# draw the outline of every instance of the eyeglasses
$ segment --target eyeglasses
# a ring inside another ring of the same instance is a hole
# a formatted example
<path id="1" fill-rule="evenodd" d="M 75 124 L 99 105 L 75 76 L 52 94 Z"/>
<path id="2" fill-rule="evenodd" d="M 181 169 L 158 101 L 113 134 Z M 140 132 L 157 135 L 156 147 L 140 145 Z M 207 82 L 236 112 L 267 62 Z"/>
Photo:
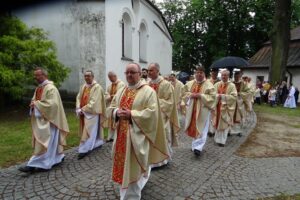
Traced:
<path id="1" fill-rule="evenodd" d="M 128 71 L 123 73 L 126 75 L 133 74 L 140 73 L 138 72 Z"/>

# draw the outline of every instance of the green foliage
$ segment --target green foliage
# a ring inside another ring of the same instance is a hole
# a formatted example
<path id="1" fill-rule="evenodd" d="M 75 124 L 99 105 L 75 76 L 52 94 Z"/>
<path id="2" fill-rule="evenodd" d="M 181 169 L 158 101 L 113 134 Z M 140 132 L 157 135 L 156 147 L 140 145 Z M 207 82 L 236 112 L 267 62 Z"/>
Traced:
<path id="1" fill-rule="evenodd" d="M 272 114 L 278 116 L 280 115 L 288 117 L 300 117 L 300 110 L 298 106 L 296 109 L 286 108 L 282 106 L 271 107 L 269 104 L 265 104 L 259 105 L 255 104 L 254 109 L 256 113 L 265 113 Z"/>
<path id="2" fill-rule="evenodd" d="M 54 43 L 47 39 L 47 33 L 41 29 L 37 28 L 29 28 L 22 22 L 18 18 L 10 16 L 0 16 L 0 93 L 7 95 L 13 99 L 20 99 L 25 92 L 24 88 L 34 83 L 32 72 L 37 66 L 45 68 L 49 71 L 49 79 L 54 81 L 58 87 L 67 76 L 70 70 L 57 60 L 56 51 Z"/>
<path id="3" fill-rule="evenodd" d="M 269 40 L 268 34 L 272 27 L 272 20 L 275 8 L 275 3 L 271 0 L 183 0 L 170 0 L 158 5 L 162 8 L 162 10 L 173 35 L 175 42 L 173 48 L 173 67 L 177 70 L 191 71 L 195 65 L 201 63 L 207 68 L 217 59 L 221 57 L 230 55 L 243 57 L 247 59 L 251 57 L 261 47 L 263 43 Z M 295 0 L 292 7 L 293 15 L 292 26 L 294 27 L 300 24 L 300 0 Z"/>
<path id="4" fill-rule="evenodd" d="M 0 125 L 1 129 L 0 134 L 1 139 L 0 142 L 0 154 L 2 155 L 0 158 L 0 169 L 6 167 L 23 162 L 29 159 L 32 154 L 31 137 L 32 131 L 30 123 L 30 118 L 25 115 L 29 113 L 27 109 L 22 109 L 8 112 L 0 115 Z M 66 110 L 67 119 L 69 124 L 70 132 L 67 137 L 67 145 L 66 150 L 79 145 L 80 139 L 78 135 L 79 125 L 79 121 L 74 112 L 70 110 Z"/>

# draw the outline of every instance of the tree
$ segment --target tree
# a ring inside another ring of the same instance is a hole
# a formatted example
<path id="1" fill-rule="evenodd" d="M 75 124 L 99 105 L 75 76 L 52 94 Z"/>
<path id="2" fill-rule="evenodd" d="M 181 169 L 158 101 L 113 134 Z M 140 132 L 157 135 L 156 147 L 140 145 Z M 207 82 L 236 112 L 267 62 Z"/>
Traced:
<path id="1" fill-rule="evenodd" d="M 54 43 L 46 38 L 47 34 L 42 29 L 36 28 L 29 28 L 17 18 L 12 16 L 5 15 L 0 15 L 0 97 L 3 101 L 4 97 L 13 100 L 20 99 L 25 92 L 25 88 L 34 83 L 32 72 L 37 66 L 45 68 L 49 71 L 49 79 L 53 80 L 58 87 L 66 77 L 70 70 L 57 60 L 56 51 Z"/>
<path id="2" fill-rule="evenodd" d="M 272 44 L 272 51 L 271 66 L 269 69 L 269 80 L 272 84 L 283 80 L 285 76 L 286 67 L 287 63 L 289 47 L 290 35 L 290 31 L 291 9 L 291 0 L 276 0 L 275 13 L 273 20 L 273 27 L 270 33 Z"/>
<path id="3" fill-rule="evenodd" d="M 231 55 L 243 57 L 247 59 L 251 57 L 269 38 L 269 33 L 272 28 L 272 20 L 275 10 L 275 2 L 271 0 L 186 0 L 182 1 L 176 0 L 165 1 L 159 5 L 163 12 L 167 22 L 174 37 L 175 42 L 173 48 L 173 67 L 177 70 L 191 71 L 194 65 L 201 63 L 207 68 L 216 60 L 222 57 Z M 293 13 L 292 20 L 293 26 L 299 25 L 300 11 L 299 0 L 294 0 L 292 8 Z"/>

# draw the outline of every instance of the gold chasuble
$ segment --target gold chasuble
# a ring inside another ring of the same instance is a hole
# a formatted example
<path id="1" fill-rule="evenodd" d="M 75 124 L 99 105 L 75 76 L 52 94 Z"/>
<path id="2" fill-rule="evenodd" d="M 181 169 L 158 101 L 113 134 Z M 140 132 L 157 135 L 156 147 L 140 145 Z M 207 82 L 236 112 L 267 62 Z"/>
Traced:
<path id="1" fill-rule="evenodd" d="M 156 92 L 159 100 L 159 105 L 165 125 L 165 130 L 168 141 L 173 145 L 171 146 L 178 146 L 178 142 L 177 135 L 180 129 L 179 121 L 178 116 L 178 112 L 176 106 L 174 94 L 174 89 L 171 83 L 165 80 L 164 79 L 163 77 L 159 76 L 156 81 L 151 81 L 149 82 L 149 86 L 153 88 Z M 167 123 L 171 123 L 169 127 Z"/>
<path id="2" fill-rule="evenodd" d="M 173 82 L 172 84 L 174 88 L 174 90 L 175 102 L 178 109 L 179 109 L 180 104 L 182 100 L 182 98 L 184 94 L 184 89 L 183 91 L 184 85 L 181 81 L 180 81 L 176 79 L 175 80 L 174 84 Z"/>
<path id="3" fill-rule="evenodd" d="M 197 108 L 197 101 L 193 100 L 192 109 L 192 116 L 191 121 L 187 130 L 188 137 L 189 136 L 195 138 L 197 138 L 199 134 L 199 130 L 198 132 L 196 125 Z M 201 85 L 200 84 L 194 83 L 192 89 L 192 93 L 200 93 L 201 89 Z"/>
<path id="4" fill-rule="evenodd" d="M 103 140 L 103 132 L 102 127 L 104 119 L 105 121 L 106 112 L 106 108 L 104 96 L 104 92 L 102 88 L 98 83 L 94 81 L 91 85 L 88 85 L 84 84 L 81 88 L 77 96 L 76 103 L 76 108 L 79 108 L 84 112 L 88 114 L 95 115 L 99 115 L 100 121 L 98 124 L 98 138 L 102 138 Z M 90 137 L 90 133 L 94 126 L 98 122 L 98 118 L 92 117 L 87 117 L 84 115 L 80 115 L 80 125 L 79 134 L 81 138 L 81 142 L 85 141 Z"/>
<path id="5" fill-rule="evenodd" d="M 245 114 L 245 111 L 250 111 L 251 106 L 252 108 L 251 101 L 251 93 L 250 89 L 247 84 L 243 81 L 238 81 L 240 82 L 233 82 L 235 85 L 237 92 L 238 95 L 236 101 L 236 108 L 234 113 L 234 117 L 233 119 L 234 123 L 241 123 L 242 120 Z"/>
<path id="6" fill-rule="evenodd" d="M 164 132 L 158 101 L 156 94 L 144 81 L 141 81 L 134 86 L 128 87 L 127 86 L 117 92 L 114 99 L 112 101 L 110 106 L 107 110 L 108 116 L 113 116 L 116 121 L 116 136 L 113 144 L 112 157 L 113 162 L 112 173 L 112 180 L 117 183 L 122 185 L 122 188 L 127 188 L 129 184 L 136 182 L 144 175 L 152 164 L 160 163 L 168 158 L 168 151 L 166 142 Z M 130 120 L 119 118 L 115 115 L 116 109 L 131 109 L 131 118 Z"/>
<path id="7" fill-rule="evenodd" d="M 33 112 L 31 116 L 32 134 L 32 144 L 34 148 L 34 155 L 40 155 L 46 152 L 47 150 L 51 135 L 50 128 L 50 124 L 58 129 L 60 133 L 59 136 L 59 143 L 58 152 L 61 153 L 63 152 L 63 147 L 66 146 L 66 137 L 69 131 L 69 129 L 66 117 L 60 96 L 60 95 L 57 89 L 54 85 L 52 81 L 47 80 L 42 84 L 36 88 L 32 101 L 34 102 L 34 109 L 36 109 L 40 112 L 42 116 L 36 117 Z"/>
<path id="8" fill-rule="evenodd" d="M 111 101 L 117 92 L 117 91 L 121 89 L 126 85 L 120 80 L 118 80 L 114 83 L 113 83 L 107 87 L 107 88 L 105 96 L 106 102 L 106 107 L 109 107 L 111 102 Z M 109 118 L 106 118 L 108 119 L 104 122 L 104 127 L 109 128 L 112 132 L 115 128 L 115 124 L 113 119 Z"/>
<path id="9" fill-rule="evenodd" d="M 215 84 L 215 88 L 217 92 L 217 94 L 222 95 L 220 94 L 224 95 L 222 98 L 217 100 L 217 103 L 213 122 L 214 124 L 214 128 L 217 130 L 222 131 L 232 126 L 233 122 L 233 117 L 235 109 L 237 92 L 234 84 L 230 82 L 225 83 L 222 81 Z"/>
<path id="10" fill-rule="evenodd" d="M 204 80 L 203 82 L 199 83 L 195 80 L 194 80 L 187 82 L 184 88 L 185 94 L 185 99 L 190 102 L 185 102 L 189 104 L 187 107 L 186 116 L 185 131 L 187 134 L 189 136 L 196 139 L 202 136 L 202 132 L 205 127 L 206 121 L 209 120 L 208 117 L 214 105 L 216 93 L 213 84 L 208 80 Z M 200 99 L 188 99 L 188 97 L 193 93 L 197 93 L 201 94 L 201 95 Z"/>

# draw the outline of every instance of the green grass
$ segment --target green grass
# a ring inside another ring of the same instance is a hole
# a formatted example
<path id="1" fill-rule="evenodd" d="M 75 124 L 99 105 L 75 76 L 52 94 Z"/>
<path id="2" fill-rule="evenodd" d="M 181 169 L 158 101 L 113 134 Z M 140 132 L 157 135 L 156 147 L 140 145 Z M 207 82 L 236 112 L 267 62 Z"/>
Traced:
<path id="1" fill-rule="evenodd" d="M 254 107 L 255 112 L 263 113 L 267 113 L 277 115 L 282 115 L 292 117 L 300 117 L 300 110 L 298 106 L 296 109 L 286 108 L 282 107 L 284 106 L 278 106 L 272 107 L 268 104 L 263 104 L 259 105 L 255 104 Z"/>
<path id="2" fill-rule="evenodd" d="M 300 200 L 300 194 L 291 195 L 287 195 L 283 193 L 277 196 L 273 197 L 260 198 L 257 200 Z"/>
<path id="3" fill-rule="evenodd" d="M 12 112 L 1 114 L 0 121 L 0 157 L 0 168 L 5 167 L 12 165 L 17 164 L 29 159 L 32 153 L 31 138 L 31 130 L 30 119 L 27 115 L 29 111 L 12 111 Z M 67 138 L 67 149 L 78 145 L 79 143 L 78 129 L 79 125 L 78 119 L 76 117 L 74 112 L 67 111 L 67 117 L 70 130 L 70 133 Z"/>

